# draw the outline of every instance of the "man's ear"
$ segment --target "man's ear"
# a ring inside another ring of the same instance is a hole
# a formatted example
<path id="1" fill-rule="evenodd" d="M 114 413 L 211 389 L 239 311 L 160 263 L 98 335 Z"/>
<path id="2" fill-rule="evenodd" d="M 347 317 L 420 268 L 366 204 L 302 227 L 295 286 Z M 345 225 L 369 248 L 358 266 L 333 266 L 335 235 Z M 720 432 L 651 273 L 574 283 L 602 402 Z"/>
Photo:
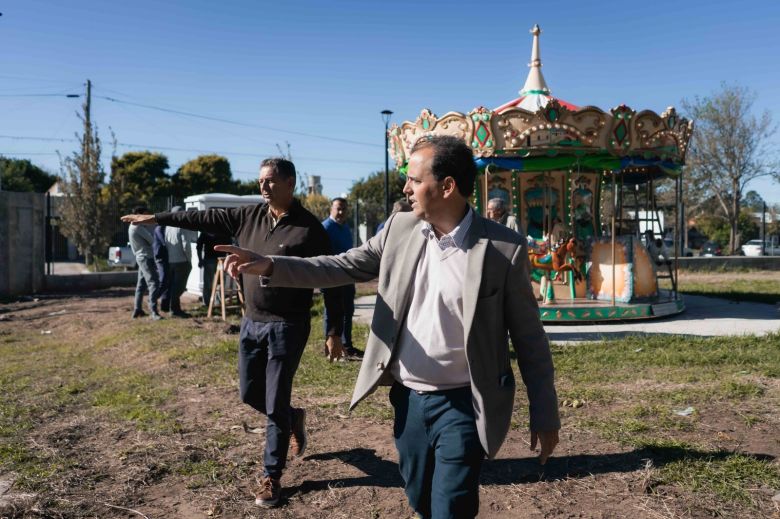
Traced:
<path id="1" fill-rule="evenodd" d="M 446 198 L 450 196 L 456 192 L 457 192 L 457 186 L 455 181 L 453 177 L 449 176 L 442 181 L 443 196 Z"/>

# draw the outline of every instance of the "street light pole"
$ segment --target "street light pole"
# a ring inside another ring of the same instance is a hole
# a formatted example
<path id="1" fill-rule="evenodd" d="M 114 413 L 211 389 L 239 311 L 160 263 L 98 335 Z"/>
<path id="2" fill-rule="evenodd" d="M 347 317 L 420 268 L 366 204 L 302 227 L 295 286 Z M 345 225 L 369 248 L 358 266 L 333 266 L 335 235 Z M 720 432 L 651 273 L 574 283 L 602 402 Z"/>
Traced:
<path id="1" fill-rule="evenodd" d="M 389 217 L 390 213 L 389 192 L 389 153 L 388 149 L 389 145 L 389 137 L 388 132 L 390 119 L 393 112 L 389 110 L 384 110 L 381 112 L 385 127 L 385 167 L 384 190 L 385 221 Z"/>

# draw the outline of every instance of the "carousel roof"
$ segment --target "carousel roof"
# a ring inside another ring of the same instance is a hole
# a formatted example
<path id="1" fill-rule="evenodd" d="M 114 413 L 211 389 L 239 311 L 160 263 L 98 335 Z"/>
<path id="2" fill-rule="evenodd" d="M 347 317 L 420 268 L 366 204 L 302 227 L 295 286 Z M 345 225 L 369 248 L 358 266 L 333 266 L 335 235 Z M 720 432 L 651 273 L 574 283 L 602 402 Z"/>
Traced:
<path id="1" fill-rule="evenodd" d="M 551 92 L 545 80 L 541 70 L 542 64 L 540 56 L 539 43 L 539 37 L 541 30 L 537 23 L 530 32 L 533 34 L 533 39 L 531 61 L 528 65 L 530 69 L 523 88 L 519 91 L 520 97 L 506 103 L 494 109 L 493 112 L 500 113 L 509 108 L 516 107 L 534 112 L 546 106 L 552 100 L 557 98 L 551 96 Z M 560 104 L 570 110 L 575 111 L 579 109 L 577 106 L 560 99 L 556 99 Z"/>
<path id="2" fill-rule="evenodd" d="M 636 111 L 625 105 L 620 105 L 607 112 L 592 106 L 579 107 L 553 97 L 542 73 L 539 46 L 540 29 L 537 24 L 532 30 L 533 42 L 529 74 L 518 98 L 492 110 L 480 106 L 465 114 L 458 112 L 449 112 L 440 117 L 424 108 L 415 121 L 406 121 L 389 129 L 389 150 L 399 168 L 405 164 L 412 146 L 421 138 L 433 135 L 451 135 L 463 139 L 472 149 L 478 164 L 483 167 L 489 164 L 520 171 L 540 171 L 576 167 L 629 174 L 634 178 L 676 173 L 683 164 L 694 124 L 678 115 L 671 106 L 660 115 L 650 110 Z"/>

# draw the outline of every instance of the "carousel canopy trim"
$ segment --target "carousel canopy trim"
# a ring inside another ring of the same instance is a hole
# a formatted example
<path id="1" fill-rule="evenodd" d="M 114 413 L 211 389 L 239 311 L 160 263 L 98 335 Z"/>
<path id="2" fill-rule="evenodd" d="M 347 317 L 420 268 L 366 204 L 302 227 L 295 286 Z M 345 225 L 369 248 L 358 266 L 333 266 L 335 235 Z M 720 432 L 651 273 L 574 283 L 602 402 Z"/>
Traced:
<path id="1" fill-rule="evenodd" d="M 595 107 L 586 107 L 572 111 L 553 99 L 546 107 L 533 112 L 519 108 L 510 108 L 500 114 L 480 106 L 467 114 L 449 112 L 440 118 L 427 109 L 423 110 L 415 122 L 406 121 L 399 126 L 394 124 L 389 131 L 389 151 L 399 167 L 407 162 L 410 149 L 418 139 L 436 135 L 450 135 L 463 139 L 472 149 L 476 158 L 555 158 L 573 164 L 579 160 L 581 164 L 592 155 L 616 158 L 614 164 L 621 164 L 623 158 L 632 161 L 648 161 L 672 165 L 663 169 L 673 169 L 683 164 L 693 126 L 691 122 L 677 115 L 674 108 L 670 108 L 660 115 L 648 110 L 637 112 L 622 104 L 606 113 Z M 612 167 L 598 169 L 618 169 Z"/>

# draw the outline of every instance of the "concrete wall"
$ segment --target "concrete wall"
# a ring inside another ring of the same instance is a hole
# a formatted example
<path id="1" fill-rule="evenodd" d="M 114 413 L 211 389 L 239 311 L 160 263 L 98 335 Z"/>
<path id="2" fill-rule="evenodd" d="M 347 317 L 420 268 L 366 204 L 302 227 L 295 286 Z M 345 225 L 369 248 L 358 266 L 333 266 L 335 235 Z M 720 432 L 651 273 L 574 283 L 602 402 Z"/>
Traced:
<path id="1" fill-rule="evenodd" d="M 0 191 L 0 295 L 6 296 L 35 293 L 40 291 L 44 288 L 45 262 L 45 195 L 38 193 L 21 193 Z"/>
<path id="2" fill-rule="evenodd" d="M 714 270 L 723 271 L 730 271 L 751 269 L 760 270 L 775 270 L 780 271 L 780 257 L 776 256 L 753 257 L 737 256 L 725 256 L 723 257 L 701 257 L 679 258 L 679 262 L 678 266 L 680 270 L 693 271 L 710 271 Z"/>
<path id="3" fill-rule="evenodd" d="M 137 271 L 131 271 L 127 272 L 106 272 L 83 274 L 57 275 L 45 275 L 45 288 L 46 292 L 82 293 L 93 290 L 114 287 L 135 287 L 137 280 Z"/>

